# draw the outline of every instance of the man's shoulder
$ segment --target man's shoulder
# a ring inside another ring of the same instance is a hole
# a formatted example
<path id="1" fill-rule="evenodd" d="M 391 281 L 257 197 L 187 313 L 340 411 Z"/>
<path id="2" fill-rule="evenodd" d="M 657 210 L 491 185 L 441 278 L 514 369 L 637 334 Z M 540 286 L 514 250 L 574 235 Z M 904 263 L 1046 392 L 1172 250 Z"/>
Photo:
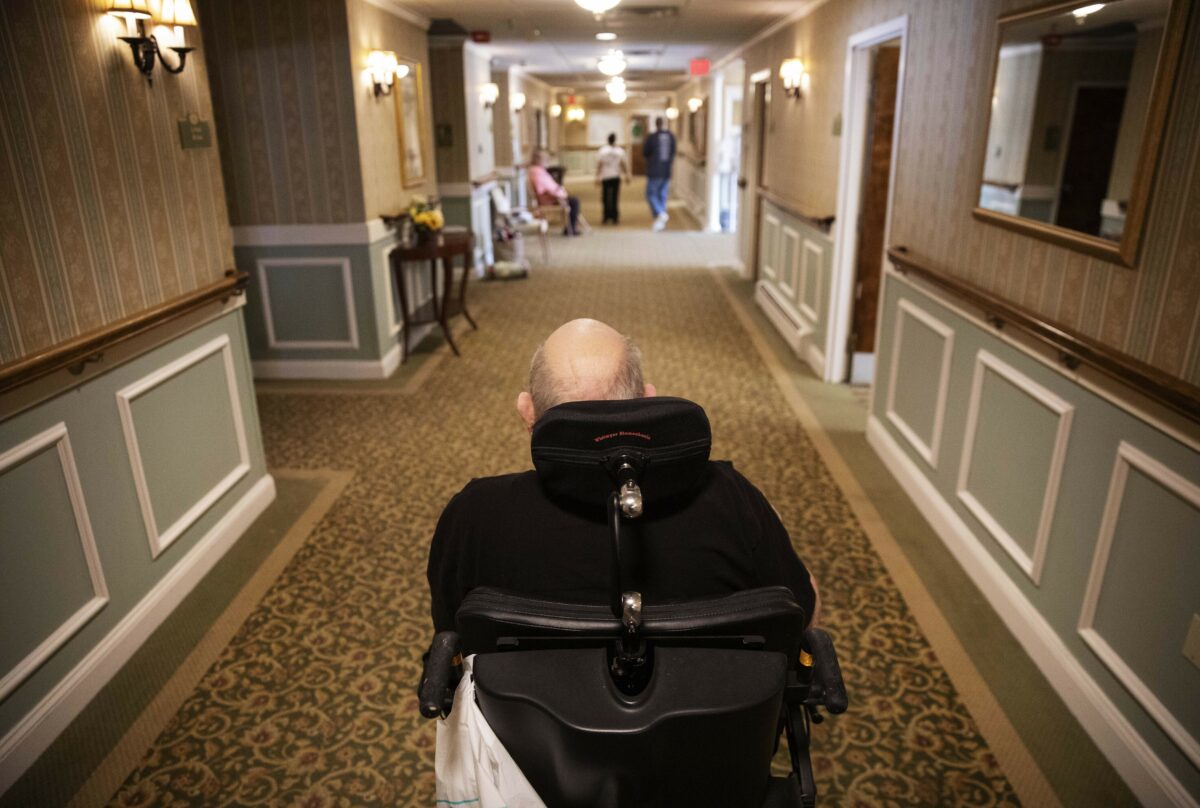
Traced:
<path id="1" fill-rule="evenodd" d="M 493 500 L 499 497 L 509 497 L 516 493 L 537 488 L 536 472 L 529 470 L 527 471 L 472 479 L 451 499 L 451 505 L 466 505 Z"/>

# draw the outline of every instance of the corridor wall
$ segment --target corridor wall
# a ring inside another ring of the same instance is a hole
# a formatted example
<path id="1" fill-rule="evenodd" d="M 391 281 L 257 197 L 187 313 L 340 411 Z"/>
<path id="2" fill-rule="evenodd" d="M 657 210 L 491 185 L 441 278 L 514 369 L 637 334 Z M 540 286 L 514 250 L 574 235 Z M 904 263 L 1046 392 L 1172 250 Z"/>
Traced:
<path id="1" fill-rule="evenodd" d="M 274 482 L 266 469 L 252 384 L 241 297 L 211 303 L 118 344 L 106 343 L 86 363 L 0 386 L 0 757 L 0 792 L 5 792 L 111 678 L 274 498 Z M 193 52 L 181 76 L 157 71 L 150 85 L 132 64 L 122 24 L 90 0 L 11 0 L 0 5 L 0 352 L 0 374 L 22 358 L 32 361 L 73 338 L 97 338 L 160 304 L 171 303 L 222 280 L 234 264 L 218 148 L 181 149 L 177 122 L 190 116 L 212 122 L 206 49 Z M 54 46 L 54 69 L 45 69 L 45 48 Z"/>
<path id="2" fill-rule="evenodd" d="M 214 65 L 213 88 L 217 132 L 222 147 L 237 265 L 252 276 L 246 313 L 255 376 L 294 378 L 386 378 L 400 362 L 398 295 L 386 258 L 398 235 L 381 218 L 402 212 L 414 194 L 436 196 L 437 180 L 429 102 L 428 20 L 394 6 L 383 7 L 360 0 L 301 0 L 285 4 L 240 3 L 233 0 L 199 0 L 198 9 L 207 21 L 204 43 Z M 392 50 L 424 83 L 425 178 L 405 186 L 400 167 L 398 93 L 377 97 L 366 71 L 368 54 L 373 50 Z"/>
<path id="3" fill-rule="evenodd" d="M 952 552 L 1139 798 L 1151 805 L 1196 805 L 1200 798 L 1200 718 L 1194 695 L 1200 688 L 1200 669 L 1184 652 L 1195 643 L 1200 602 L 1200 427 L 1126 387 L 1082 368 L 1072 372 L 1053 353 L 992 327 L 979 311 L 889 267 L 884 277 L 868 438 Z M 849 0 L 811 5 L 805 14 L 742 49 L 747 74 L 769 71 L 773 97 L 766 129 L 765 183 L 790 206 L 819 217 L 836 212 L 844 70 L 848 37 L 905 15 L 908 32 L 890 239 L 934 266 L 1191 384 L 1200 383 L 1200 284 L 1196 270 L 1200 233 L 1200 14 L 1191 15 L 1151 200 L 1140 262 L 1132 270 L 973 219 L 988 103 L 996 18 L 1032 4 L 1010 0 L 953 5 L 926 0 Z M 785 99 L 777 72 L 783 58 L 801 57 L 812 77 L 804 99 Z M 767 204 L 758 237 L 764 253 L 760 273 L 781 254 L 768 219 L 785 220 Z M 828 285 L 817 312 L 830 310 Z M 752 111 L 746 104 L 747 144 Z"/>
<path id="4" fill-rule="evenodd" d="M 508 114 L 508 85 L 501 88 L 502 95 L 491 108 L 484 105 L 481 88 L 493 81 L 489 56 L 481 48 L 460 35 L 431 37 L 430 44 L 432 94 L 439 100 L 433 108 L 434 123 L 439 135 L 436 145 L 440 197 L 448 224 L 469 228 L 475 238 L 474 262 L 477 271 L 493 263 L 490 191 L 496 184 L 496 146 L 493 130 L 495 118 Z"/>

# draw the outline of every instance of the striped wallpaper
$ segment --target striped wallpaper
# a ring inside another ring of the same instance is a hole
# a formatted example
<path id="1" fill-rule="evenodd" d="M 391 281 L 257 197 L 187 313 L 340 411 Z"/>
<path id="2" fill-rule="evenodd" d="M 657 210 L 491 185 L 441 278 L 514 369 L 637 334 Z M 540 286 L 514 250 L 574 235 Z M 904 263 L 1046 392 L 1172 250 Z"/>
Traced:
<path id="1" fill-rule="evenodd" d="M 184 73 L 175 77 L 158 70 L 152 87 L 133 66 L 128 46 L 116 39 L 124 26 L 104 13 L 104 0 L 3 0 L 0 11 L 0 364 L 13 361 L 218 280 L 233 263 L 230 230 L 217 148 L 182 150 L 176 122 L 190 113 L 212 121 L 205 51 L 193 52 Z"/>
<path id="2" fill-rule="evenodd" d="M 346 0 L 198 0 L 195 5 L 204 29 L 204 45 L 213 68 L 212 86 L 226 180 L 230 183 L 229 206 L 233 225 L 297 224 L 362 222 L 366 220 L 360 168 Z"/>
<path id="3" fill-rule="evenodd" d="M 840 139 L 832 133 L 835 119 L 841 110 L 845 45 L 849 35 L 906 13 L 909 17 L 909 48 L 900 131 L 891 243 L 904 245 L 948 271 L 1192 383 L 1200 384 L 1200 140 L 1200 15 L 1192 13 L 1138 268 L 1132 270 L 974 220 L 971 214 L 978 193 L 979 163 L 984 143 L 995 20 L 1001 14 L 1032 5 L 1028 0 L 984 0 L 952 4 L 939 0 L 838 0 L 821 4 L 811 13 L 746 52 L 746 73 L 768 68 L 775 83 L 767 137 L 766 185 L 817 215 L 835 213 Z M 790 56 L 802 56 L 812 75 L 812 87 L 802 103 L 784 97 L 776 75 L 780 61 Z"/>

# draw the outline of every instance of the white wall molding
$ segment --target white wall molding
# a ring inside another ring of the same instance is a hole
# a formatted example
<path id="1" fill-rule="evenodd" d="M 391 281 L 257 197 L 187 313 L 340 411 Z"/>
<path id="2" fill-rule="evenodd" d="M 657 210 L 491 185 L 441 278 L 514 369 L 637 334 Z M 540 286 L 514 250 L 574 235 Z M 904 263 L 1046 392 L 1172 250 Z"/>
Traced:
<path id="1" fill-rule="evenodd" d="M 396 232 L 385 224 L 380 217 L 363 222 L 332 224 L 267 225 L 237 226 L 232 228 L 235 247 L 308 246 L 369 245 L 389 236 L 394 236 Z"/>
<path id="2" fill-rule="evenodd" d="M 872 415 L 868 421 L 866 439 L 1000 618 L 1019 641 L 1083 727 L 1143 804 L 1199 808 L 1197 803 L 1074 656 L 1048 622 L 1027 599 L 1016 584 L 979 541 L 970 528 L 890 434 L 882 422 Z"/>
<path id="3" fill-rule="evenodd" d="M 15 690 L 102 609 L 109 601 L 109 595 L 78 472 L 65 423 L 59 423 L 0 454 L 0 475 L 51 447 L 55 449 L 67 490 L 93 592 L 92 596 L 66 620 L 10 670 L 0 677 L 0 703 Z"/>
<path id="4" fill-rule="evenodd" d="M 917 453 L 932 469 L 937 469 L 941 443 L 955 337 L 953 329 L 924 310 L 905 299 L 900 299 L 894 326 L 885 412 L 887 418 Z M 906 316 L 913 318 L 942 337 L 943 343 L 932 432 L 927 443 L 895 410 L 895 395 L 903 336 L 903 324 Z"/>
<path id="5" fill-rule="evenodd" d="M 418 27 L 423 32 L 427 32 L 431 25 L 430 19 L 414 11 L 407 8 L 394 0 L 366 0 L 366 2 Z"/>
<path id="6" fill-rule="evenodd" d="M 253 376 L 262 379 L 306 379 L 361 380 L 389 378 L 399 366 L 401 350 L 398 342 L 380 359 L 354 360 L 303 360 L 299 359 L 277 360 L 257 360 L 252 362 Z"/>
<path id="7" fill-rule="evenodd" d="M 802 287 L 801 268 L 800 234 L 796 229 L 784 224 L 781 229 L 781 244 L 779 288 L 784 293 L 785 297 L 795 302 L 800 312 L 805 313 L 805 308 L 800 291 Z M 810 321 L 815 322 L 816 318 L 808 314 Z"/>
<path id="8" fill-rule="evenodd" d="M 333 256 L 329 257 L 287 258 L 261 258 L 256 261 L 259 288 L 269 347 L 273 349 L 290 350 L 309 349 L 358 350 L 359 344 L 352 268 L 349 257 Z M 343 288 L 345 311 L 347 319 L 347 336 L 345 340 L 282 340 L 277 337 L 270 297 L 269 268 L 311 266 L 338 267 Z"/>
<path id="9" fill-rule="evenodd" d="M 808 238 L 803 239 L 800 266 L 800 280 L 798 296 L 797 300 L 800 312 L 811 320 L 814 325 L 820 323 L 821 317 L 821 312 L 807 304 L 810 287 L 814 289 L 812 297 L 819 307 L 821 300 L 821 273 L 820 266 L 824 248 L 816 242 Z"/>
<path id="10" fill-rule="evenodd" d="M 773 281 L 777 281 L 779 273 L 775 266 L 778 261 L 778 257 L 781 223 L 779 218 L 772 213 L 764 211 L 762 219 L 763 223 L 760 237 L 763 243 L 760 258 L 762 273 L 765 277 Z"/>
<path id="11" fill-rule="evenodd" d="M 187 530 L 240 480 L 250 472 L 250 459 L 230 340 L 228 335 L 223 334 L 180 357 L 117 392 L 117 403 L 135 487 L 143 516 L 152 558 L 156 558 Z M 134 400 L 218 352 L 222 354 L 228 398 L 238 451 L 238 461 L 230 471 L 169 526 L 161 530 L 155 513 L 139 446 L 132 406 Z"/>
<path id="12" fill-rule="evenodd" d="M 87 705 L 241 536 L 275 498 L 274 479 L 265 473 L 214 526 L 56 686 L 0 740 L 0 794 L 8 789 Z"/>
<path id="13" fill-rule="evenodd" d="M 1035 584 L 1039 585 L 1067 449 L 1074 408 L 1071 404 L 982 348 L 977 354 L 968 409 L 963 449 L 956 488 L 959 499 Z M 989 370 L 1032 398 L 1058 417 L 1054 446 L 1052 450 L 1032 554 L 1027 553 L 1003 526 L 968 489 L 975 439 L 978 426 L 984 376 Z"/>
<path id="14" fill-rule="evenodd" d="M 1118 447 L 1095 552 L 1086 590 L 1078 628 L 1080 636 L 1195 766 L 1200 767 L 1200 743 L 1180 722 L 1095 628 L 1094 622 L 1126 487 L 1129 469 L 1134 468 L 1200 510 L 1200 487 L 1141 450 L 1123 440 Z"/>
<path id="15" fill-rule="evenodd" d="M 886 283 L 898 282 L 931 300 L 938 306 L 962 317 L 981 331 L 1022 353 L 1118 408 L 1194 451 L 1200 452 L 1200 432 L 1193 423 L 1149 399 L 1135 389 L 1106 375 L 1082 365 L 1072 371 L 1063 366 L 1054 348 L 1012 329 L 997 329 L 988 324 L 980 313 L 964 304 L 949 299 L 935 287 L 930 286 L 916 278 L 901 273 L 892 268 L 886 268 L 884 275 L 885 288 L 881 294 L 881 301 L 886 295 Z"/>

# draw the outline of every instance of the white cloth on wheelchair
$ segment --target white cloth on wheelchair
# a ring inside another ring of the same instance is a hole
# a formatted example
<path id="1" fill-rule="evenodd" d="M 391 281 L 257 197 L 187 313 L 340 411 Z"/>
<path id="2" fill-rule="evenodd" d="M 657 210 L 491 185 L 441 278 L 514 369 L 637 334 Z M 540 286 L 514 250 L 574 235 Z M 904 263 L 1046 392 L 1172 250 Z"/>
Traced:
<path id="1" fill-rule="evenodd" d="M 472 673 L 474 654 L 465 658 L 463 676 L 456 690 L 452 711 L 448 717 L 437 722 L 436 752 L 436 797 L 438 806 L 466 806 L 473 808 L 545 808 L 544 804 L 487 723 L 476 702 L 474 681 Z"/>

